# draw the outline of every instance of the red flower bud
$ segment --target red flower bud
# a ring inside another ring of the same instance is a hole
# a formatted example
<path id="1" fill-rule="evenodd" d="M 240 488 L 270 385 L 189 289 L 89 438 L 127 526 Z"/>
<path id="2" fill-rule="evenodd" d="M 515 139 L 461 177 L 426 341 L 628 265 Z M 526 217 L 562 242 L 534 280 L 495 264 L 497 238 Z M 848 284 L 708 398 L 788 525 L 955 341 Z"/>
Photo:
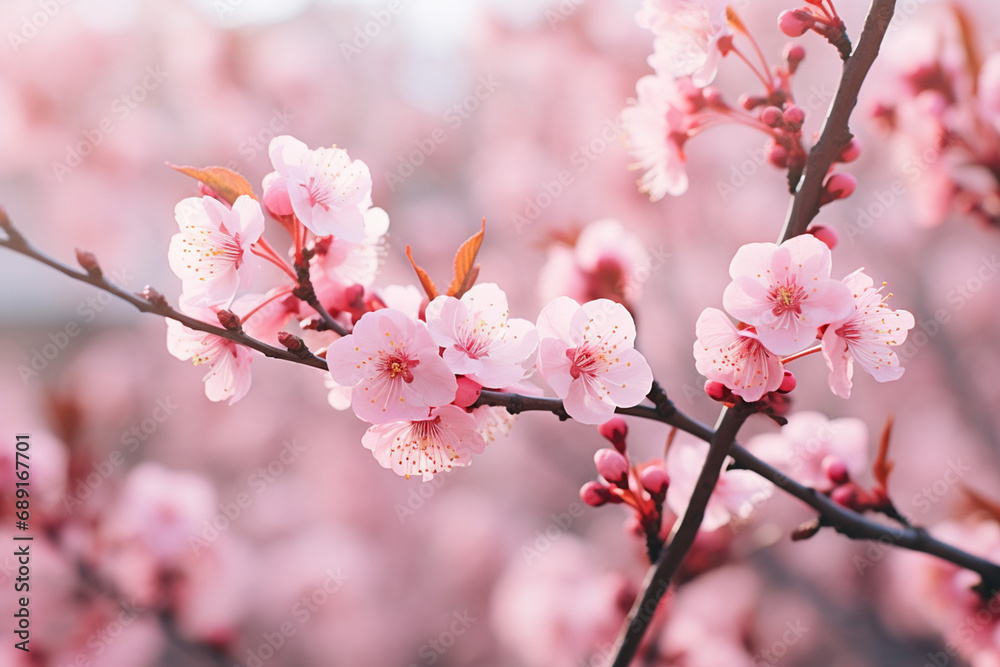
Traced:
<path id="1" fill-rule="evenodd" d="M 846 484 L 850 481 L 849 472 L 844 461 L 837 457 L 832 455 L 828 455 L 823 460 L 821 464 L 822 469 L 829 480 L 834 484 L 838 486 Z"/>
<path id="2" fill-rule="evenodd" d="M 643 469 L 639 476 L 640 481 L 643 487 L 653 496 L 662 500 L 665 496 L 670 481 L 668 473 L 662 466 L 654 464 Z"/>
<path id="3" fill-rule="evenodd" d="M 836 247 L 839 241 L 839 235 L 835 228 L 827 225 L 817 224 L 811 226 L 806 230 L 828 246 L 832 250 Z"/>
<path id="4" fill-rule="evenodd" d="M 613 444 L 618 451 L 624 454 L 626 446 L 625 441 L 628 431 L 627 423 L 622 417 L 616 416 L 597 427 L 601 435 Z"/>
<path id="5" fill-rule="evenodd" d="M 797 37 L 802 35 L 809 30 L 815 25 L 815 16 L 808 9 L 796 9 L 794 10 L 787 10 L 781 13 L 778 18 L 778 27 L 784 34 L 790 37 Z"/>
<path id="6" fill-rule="evenodd" d="M 804 49 L 801 45 L 794 43 L 790 43 L 786 45 L 783 53 L 783 57 L 788 66 L 789 73 L 794 74 L 798 66 L 804 59 L 806 54 Z"/>
<path id="7" fill-rule="evenodd" d="M 783 111 L 782 118 L 792 132 L 799 132 L 806 117 L 805 111 L 799 106 L 794 104 L 789 106 Z"/>
<path id="8" fill-rule="evenodd" d="M 792 372 L 786 369 L 784 373 L 782 382 L 777 390 L 780 393 L 787 394 L 794 390 L 797 384 L 797 380 Z"/>
<path id="9" fill-rule="evenodd" d="M 579 493 L 581 500 L 589 506 L 598 507 L 609 502 L 611 494 L 610 489 L 599 482 L 595 481 L 590 481 L 582 486 Z"/>
<path id="10" fill-rule="evenodd" d="M 465 408 L 473 405 L 479 398 L 481 394 L 482 386 L 478 383 L 466 377 L 458 377 L 457 380 L 458 387 L 455 399 L 453 401 L 454 405 Z"/>

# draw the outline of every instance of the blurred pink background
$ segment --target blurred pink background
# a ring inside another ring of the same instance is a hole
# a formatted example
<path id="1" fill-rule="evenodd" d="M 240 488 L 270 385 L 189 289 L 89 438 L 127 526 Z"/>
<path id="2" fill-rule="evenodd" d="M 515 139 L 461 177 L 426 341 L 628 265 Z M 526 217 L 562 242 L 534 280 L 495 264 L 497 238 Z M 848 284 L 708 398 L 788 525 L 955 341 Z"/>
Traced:
<path id="1" fill-rule="evenodd" d="M 646 568 L 642 543 L 624 530 L 621 508 L 581 509 L 578 487 L 595 476 L 591 455 L 604 444 L 594 429 L 530 413 L 466 467 L 424 483 L 385 471 L 359 443 L 364 424 L 328 406 L 321 372 L 256 358 L 251 393 L 233 408 L 205 400 L 198 370 L 166 353 L 164 323 L 7 251 L 0 252 L 0 480 L 1 540 L 9 545 L 13 522 L 10 444 L 18 431 L 33 435 L 32 653 L 14 651 L 7 626 L 13 606 L 11 557 L 0 556 L 0 665 L 167 665 L 598 665 Z M 23 232 L 51 255 L 71 263 L 75 247 L 95 251 L 105 272 L 133 291 L 149 283 L 174 300 L 181 288 L 165 261 L 176 201 L 196 193 L 194 183 L 163 164 L 228 165 L 256 184 L 271 170 L 265 144 L 276 134 L 292 134 L 314 147 L 336 143 L 371 166 L 375 200 L 391 217 L 388 255 L 379 284 L 416 284 L 402 250 L 410 243 L 421 264 L 443 281 L 458 244 L 487 220 L 481 279 L 506 289 L 514 316 L 535 320 L 547 285 L 539 281 L 552 236 L 607 217 L 622 221 L 654 258 L 636 305 L 640 347 L 678 407 L 710 422 L 718 409 L 702 392 L 691 354 L 695 319 L 704 307 L 720 307 L 729 261 L 741 243 L 775 240 L 789 200 L 783 174 L 763 163 L 760 136 L 725 127 L 689 142 L 691 191 L 653 204 L 637 192 L 616 119 L 647 67 L 652 39 L 633 22 L 638 0 L 403 2 L 216 0 L 10 0 L 0 8 L 0 202 Z M 914 26 L 940 22 L 939 2 L 901 2 L 901 16 L 865 88 L 852 127 L 866 151 L 849 170 L 860 180 L 854 197 L 824 209 L 820 220 L 840 230 L 834 277 L 864 266 L 919 322 L 902 354 L 907 371 L 901 381 L 883 386 L 860 375 L 850 402 L 830 395 L 820 357 L 797 361 L 795 408 L 863 419 L 875 439 L 888 413 L 895 413 L 893 495 L 900 509 L 928 527 L 969 514 L 964 485 L 1000 501 L 1000 345 L 999 233 L 957 216 L 934 228 L 917 224 L 920 184 L 903 169 L 906 158 L 869 117 Z M 786 534 L 810 514 L 780 493 L 726 540 L 722 564 L 679 590 L 661 623 L 659 663 L 665 665 L 924 665 L 944 649 L 944 628 L 912 593 L 926 562 L 850 542 L 831 532 L 791 545 Z M 812 35 L 797 86 L 809 128 L 818 129 L 839 77 L 837 55 Z M 774 18 L 794 3 L 758 0 L 740 13 L 775 61 L 784 43 Z M 1000 6 L 968 1 L 986 52 L 998 46 Z M 629 444 L 638 459 L 662 452 L 665 428 L 636 421 Z M 717 84 L 736 98 L 745 72 L 726 61 Z M 855 36 L 868 3 L 841 1 L 838 6 Z M 63 348 L 36 373 L 19 372 L 49 342 Z M 752 420 L 741 440 L 776 427 Z M 962 470 L 958 484 L 938 484 L 949 468 Z M 553 197 L 553 184 L 566 169 L 571 180 Z"/>

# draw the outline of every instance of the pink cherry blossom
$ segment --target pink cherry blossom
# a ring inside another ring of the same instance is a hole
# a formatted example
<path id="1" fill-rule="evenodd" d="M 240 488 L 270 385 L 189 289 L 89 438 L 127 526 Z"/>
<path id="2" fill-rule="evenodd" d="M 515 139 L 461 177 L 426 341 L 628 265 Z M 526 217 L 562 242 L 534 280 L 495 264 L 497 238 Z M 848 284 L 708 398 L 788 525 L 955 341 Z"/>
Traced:
<path id="1" fill-rule="evenodd" d="M 279 213 L 290 209 L 305 227 L 318 236 L 332 235 L 350 242 L 362 242 L 366 235 L 364 215 L 371 207 L 372 180 L 368 167 L 359 160 L 351 161 L 346 151 L 337 147 L 311 150 L 302 142 L 288 135 L 282 135 L 270 140 L 269 155 L 278 177 L 266 176 L 264 198 L 271 210 Z"/>
<path id="2" fill-rule="evenodd" d="M 707 86 L 714 80 L 722 54 L 718 46 L 718 40 L 729 33 L 724 0 L 647 0 L 635 17 L 639 26 L 651 30 L 656 38 L 654 42 L 654 54 L 650 56 L 649 63 L 659 75 L 672 77 L 691 76 L 695 84 L 700 87 Z"/>
<path id="3" fill-rule="evenodd" d="M 397 421 L 426 419 L 430 408 L 446 405 L 454 399 L 457 388 L 455 376 L 438 353 L 439 347 L 433 340 L 425 324 L 393 309 L 383 309 L 367 313 L 359 320 L 351 334 L 333 342 L 326 353 L 332 379 L 342 386 L 353 386 L 352 403 L 356 415 L 361 419 L 377 424 Z"/>
<path id="4" fill-rule="evenodd" d="M 722 383 L 734 393 L 750 403 L 759 400 L 767 393 L 777 390 L 782 383 L 784 370 L 780 359 L 763 345 L 754 331 L 750 329 L 738 330 L 723 312 L 713 308 L 707 308 L 701 314 L 696 325 L 697 342 L 693 345 L 697 371 L 709 379 Z"/>
<path id="5" fill-rule="evenodd" d="M 621 120 L 627 149 L 636 162 L 629 166 L 633 169 L 641 169 L 645 172 L 638 182 L 640 191 L 649 195 L 651 201 L 658 201 L 668 194 L 678 196 L 687 191 L 689 182 L 686 170 L 686 157 L 684 153 L 684 144 L 688 138 L 689 120 L 678 101 L 679 95 L 676 82 L 668 77 L 648 75 L 641 78 L 636 85 L 637 99 L 621 112 Z"/>
<path id="6" fill-rule="evenodd" d="M 431 335 L 437 345 L 444 349 L 443 358 L 453 373 L 466 376 L 484 386 L 496 388 L 512 385 L 524 378 L 525 370 L 521 364 L 534 353 L 537 343 L 537 333 L 531 323 L 524 319 L 510 318 L 506 295 L 496 284 L 487 283 L 474 286 L 459 299 L 447 296 L 438 296 L 426 307 L 426 320 Z"/>
<path id="7" fill-rule="evenodd" d="M 224 338 L 191 329 L 172 319 L 167 319 L 167 350 L 175 357 L 182 360 L 192 360 L 195 365 L 209 364 L 210 369 L 203 379 L 206 397 L 210 400 L 216 402 L 228 399 L 230 406 L 245 396 L 251 387 L 251 368 L 252 354 L 250 349 Z M 182 301 L 181 309 L 184 313 L 208 323 L 218 324 L 213 310 L 192 308 Z"/>
<path id="8" fill-rule="evenodd" d="M 843 283 L 830 279 L 831 252 L 827 245 L 811 235 L 800 235 L 780 245 L 769 243 L 750 243 L 740 248 L 730 265 L 730 274 L 733 280 L 725 290 L 723 302 L 726 310 L 733 316 L 755 327 L 760 341 L 775 354 L 788 355 L 802 350 L 815 340 L 817 328 L 846 317 L 851 310 L 851 292 Z"/>
<path id="9" fill-rule="evenodd" d="M 832 464 L 843 464 L 852 479 L 858 479 L 867 468 L 869 452 L 869 435 L 867 427 L 863 421 L 853 418 L 830 419 L 818 412 L 805 411 L 792 414 L 779 433 L 767 433 L 756 436 L 747 443 L 747 447 L 755 454 L 799 482 L 823 492 L 829 491 L 836 485 L 826 472 Z"/>
<path id="10" fill-rule="evenodd" d="M 422 475 L 425 482 L 435 474 L 470 464 L 472 453 L 482 453 L 486 445 L 476 419 L 464 410 L 451 405 L 431 409 L 429 417 L 419 420 L 390 422 L 371 426 L 362 439 L 362 444 L 371 451 L 380 464 L 402 476 Z"/>
<path id="11" fill-rule="evenodd" d="M 904 372 L 897 354 L 890 348 L 904 344 L 909 331 L 916 324 L 913 315 L 905 310 L 892 310 L 884 303 L 888 297 L 881 295 L 882 286 L 875 290 L 872 279 L 859 269 L 842 280 L 852 293 L 854 305 L 853 312 L 847 318 L 829 325 L 822 339 L 823 353 L 830 371 L 829 381 L 832 392 L 843 398 L 849 398 L 852 386 L 853 367 L 855 362 L 879 382 L 898 380 Z"/>
<path id="12" fill-rule="evenodd" d="M 707 505 L 701 530 L 712 531 L 734 520 L 746 519 L 758 505 L 772 495 L 774 487 L 770 482 L 749 471 L 724 469 Z M 685 513 L 695 488 L 698 477 L 704 464 L 708 449 L 707 444 L 681 435 L 671 444 L 666 457 L 666 469 L 671 481 L 667 491 L 666 504 L 679 517 Z"/>
<path id="13" fill-rule="evenodd" d="M 554 244 L 549 251 L 549 256 L 539 275 L 539 293 L 546 304 L 559 296 L 568 296 L 582 302 L 602 298 L 610 298 L 616 301 L 634 302 L 640 295 L 643 282 L 648 279 L 653 260 L 643 241 L 616 219 L 601 219 L 589 224 L 581 231 L 572 249 L 560 244 Z M 662 261 L 662 252 L 656 259 Z"/>
<path id="14" fill-rule="evenodd" d="M 182 280 L 185 296 L 192 305 L 201 306 L 229 305 L 241 284 L 247 286 L 259 262 L 251 251 L 251 246 L 259 240 L 264 228 L 264 219 L 259 203 L 248 195 L 242 195 L 234 203 L 232 209 L 212 197 L 187 198 L 178 203 L 174 213 L 181 231 L 171 241 L 168 258 L 172 270 Z"/>
<path id="15" fill-rule="evenodd" d="M 582 306 L 569 297 L 559 297 L 540 312 L 537 326 L 540 339 L 537 366 L 539 372 L 563 401 L 567 413 L 576 420 L 588 424 L 601 424 L 612 416 L 616 407 L 631 407 L 642 401 L 652 387 L 652 372 L 644 357 L 634 349 L 635 326 L 631 316 L 622 305 L 606 299 L 591 301 Z"/>

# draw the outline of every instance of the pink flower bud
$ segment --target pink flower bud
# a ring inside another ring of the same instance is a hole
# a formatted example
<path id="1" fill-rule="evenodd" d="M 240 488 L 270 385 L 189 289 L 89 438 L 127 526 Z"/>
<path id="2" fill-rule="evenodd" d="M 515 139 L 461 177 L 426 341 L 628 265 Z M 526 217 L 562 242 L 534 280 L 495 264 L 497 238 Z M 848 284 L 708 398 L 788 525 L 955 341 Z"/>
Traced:
<path id="1" fill-rule="evenodd" d="M 794 74 L 798 66 L 804 59 L 806 54 L 804 48 L 800 45 L 796 43 L 788 43 L 785 47 L 783 54 L 783 57 L 788 66 L 789 73 Z"/>
<path id="2" fill-rule="evenodd" d="M 852 138 L 850 142 L 843 148 L 838 158 L 838 161 L 844 163 L 849 163 L 854 161 L 861 155 L 861 148 L 860 144 L 856 138 Z"/>
<path id="3" fill-rule="evenodd" d="M 670 480 L 667 472 L 661 465 L 652 465 L 643 469 L 639 476 L 642 486 L 652 495 L 662 500 L 667 490 Z"/>
<path id="4" fill-rule="evenodd" d="M 836 247 L 839 241 L 839 235 L 835 228 L 827 225 L 819 224 L 813 224 L 805 231 L 813 235 L 825 244 L 832 250 Z"/>
<path id="5" fill-rule="evenodd" d="M 96 257 L 92 252 L 76 249 L 76 256 L 78 264 L 93 278 L 101 278 L 103 274 Z"/>
<path id="6" fill-rule="evenodd" d="M 797 384 L 797 381 L 794 375 L 791 371 L 786 369 L 783 376 L 782 382 L 777 390 L 778 392 L 787 394 L 794 390 Z"/>
<path id="7" fill-rule="evenodd" d="M 768 100 L 763 97 L 743 93 L 739 99 L 739 105 L 746 110 L 750 111 L 762 105 L 767 104 Z"/>
<path id="8" fill-rule="evenodd" d="M 847 198 L 853 194 L 857 186 L 857 180 L 853 175 L 845 173 L 834 173 L 829 177 L 824 185 L 824 189 L 820 199 L 821 205 L 834 201 Z"/>
<path id="9" fill-rule="evenodd" d="M 784 34 L 790 37 L 799 37 L 812 28 L 815 24 L 815 16 L 808 9 L 797 9 L 793 10 L 787 10 L 781 13 L 778 18 L 778 27 Z"/>
<path id="10" fill-rule="evenodd" d="M 597 472 L 606 480 L 611 483 L 621 485 L 627 483 L 629 467 L 626 458 L 621 453 L 614 449 L 602 448 L 595 453 L 594 459 Z"/>
<path id="11" fill-rule="evenodd" d="M 842 506 L 852 509 L 857 510 L 861 509 L 861 500 L 858 488 L 852 482 L 836 487 L 831 493 L 830 498 L 836 503 Z"/>
<path id="12" fill-rule="evenodd" d="M 800 130 L 806 117 L 805 111 L 799 106 L 794 104 L 788 106 L 783 113 L 782 118 L 792 131 L 796 132 Z"/>
<path id="13" fill-rule="evenodd" d="M 204 196 L 211 197 L 221 202 L 227 206 L 231 208 L 231 204 L 220 196 L 216 191 L 204 183 L 199 182 L 198 186 L 199 188 L 199 192 Z"/>
<path id="14" fill-rule="evenodd" d="M 721 402 L 729 402 L 733 400 L 733 396 L 730 390 L 721 382 L 708 380 L 704 386 L 705 393 L 713 400 Z"/>
<path id="15" fill-rule="evenodd" d="M 838 457 L 831 455 L 827 455 L 823 460 L 821 464 L 822 469 L 827 478 L 834 484 L 838 486 L 846 484 L 850 481 L 849 472 L 844 461 Z"/>
<path id="16" fill-rule="evenodd" d="M 599 433 L 613 444 L 617 450 L 623 454 L 625 453 L 626 445 L 625 441 L 627 436 L 628 430 L 626 421 L 622 417 L 616 416 L 597 427 Z"/>
<path id="17" fill-rule="evenodd" d="M 772 142 L 766 147 L 768 161 L 774 166 L 782 169 L 788 167 L 788 152 L 785 146 Z"/>
<path id="18" fill-rule="evenodd" d="M 778 108 L 774 106 L 770 106 L 763 109 L 760 113 L 760 117 L 761 121 L 770 127 L 776 128 L 784 124 L 782 117 L 782 111 Z"/>
<path id="19" fill-rule="evenodd" d="M 599 507 L 609 502 L 610 490 L 598 481 L 590 481 L 582 486 L 579 493 L 581 500 L 588 505 L 595 507 Z"/>
<path id="20" fill-rule="evenodd" d="M 282 178 L 273 178 L 265 177 L 264 187 L 263 204 L 273 216 L 278 217 L 289 216 L 293 214 L 293 210 L 289 195 L 287 188 L 287 181 Z"/>
<path id="21" fill-rule="evenodd" d="M 466 377 L 458 377 L 457 380 L 458 389 L 453 404 L 460 407 L 468 407 L 474 404 L 479 398 L 481 394 L 482 386 L 476 382 Z"/>

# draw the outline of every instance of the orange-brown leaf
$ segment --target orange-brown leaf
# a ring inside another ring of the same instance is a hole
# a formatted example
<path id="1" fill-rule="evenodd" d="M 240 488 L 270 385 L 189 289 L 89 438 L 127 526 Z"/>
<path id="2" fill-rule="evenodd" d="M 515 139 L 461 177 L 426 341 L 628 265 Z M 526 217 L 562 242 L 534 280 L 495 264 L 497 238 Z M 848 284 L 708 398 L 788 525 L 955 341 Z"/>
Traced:
<path id="1" fill-rule="evenodd" d="M 980 70 L 982 65 L 982 61 L 977 44 L 974 24 L 964 9 L 956 3 L 952 3 L 951 7 L 955 15 L 959 27 L 961 40 L 974 91 L 978 84 Z"/>
<path id="2" fill-rule="evenodd" d="M 884 427 L 881 434 L 879 447 L 876 459 L 873 465 L 873 475 L 883 489 L 887 490 L 888 478 L 894 466 L 893 462 L 888 461 L 888 452 L 892 429 L 894 421 L 894 416 L 890 413 L 887 417 Z"/>
<path id="3" fill-rule="evenodd" d="M 406 249 L 406 254 L 420 281 L 429 299 L 432 300 L 438 296 L 437 288 L 425 270 L 418 266 L 415 262 L 413 258 L 411 247 L 407 244 Z"/>
<path id="4" fill-rule="evenodd" d="M 447 291 L 447 295 L 459 298 L 472 287 L 478 274 L 478 268 L 475 262 L 479 250 L 482 244 L 485 232 L 485 218 L 483 218 L 481 230 L 463 243 L 456 254 L 454 262 L 454 277 Z"/>
<path id="5" fill-rule="evenodd" d="M 232 205 L 240 195 L 248 195 L 257 198 L 250 183 L 241 174 L 223 167 L 209 167 L 200 169 L 194 167 L 180 166 L 167 163 L 173 169 L 192 177 L 208 186 L 222 198 Z"/>

